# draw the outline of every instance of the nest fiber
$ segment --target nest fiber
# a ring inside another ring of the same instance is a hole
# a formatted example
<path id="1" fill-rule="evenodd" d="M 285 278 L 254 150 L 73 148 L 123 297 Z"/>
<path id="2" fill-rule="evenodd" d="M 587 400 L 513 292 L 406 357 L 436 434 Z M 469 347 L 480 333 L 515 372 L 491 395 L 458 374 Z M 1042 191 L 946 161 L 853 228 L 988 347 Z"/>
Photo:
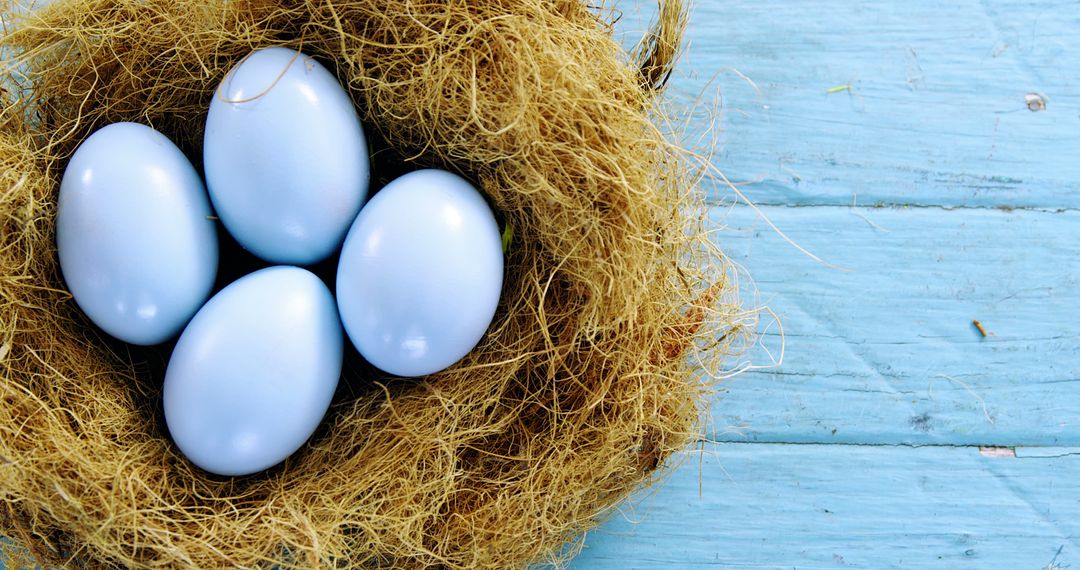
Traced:
<path id="1" fill-rule="evenodd" d="M 662 2 L 656 27 L 630 54 L 612 37 L 614 12 L 573 0 L 56 0 L 33 10 L 0 0 L 3 18 L 0 137 L 0 540 L 10 568 L 28 565 L 195 568 L 507 567 L 563 562 L 576 551 L 583 533 L 614 512 L 631 491 L 651 482 L 700 432 L 710 384 L 701 380 L 727 352 L 740 326 L 727 265 L 703 228 L 704 207 L 693 157 L 675 144 L 658 97 L 678 51 L 687 12 L 678 2 Z M 350 364 L 322 428 L 289 461 L 264 473 L 246 478 L 215 477 L 192 467 L 169 440 L 161 415 L 161 374 L 168 350 L 137 351 L 104 338 L 82 317 L 59 277 L 53 231 L 59 177 L 79 141 L 109 122 L 136 121 L 163 131 L 198 165 L 205 112 L 225 72 L 253 49 L 280 44 L 311 54 L 333 71 L 351 95 L 373 141 L 375 174 L 431 165 L 454 170 L 475 181 L 514 232 L 501 303 L 490 330 L 475 350 L 449 370 L 417 380 L 389 378 L 360 363 Z"/>

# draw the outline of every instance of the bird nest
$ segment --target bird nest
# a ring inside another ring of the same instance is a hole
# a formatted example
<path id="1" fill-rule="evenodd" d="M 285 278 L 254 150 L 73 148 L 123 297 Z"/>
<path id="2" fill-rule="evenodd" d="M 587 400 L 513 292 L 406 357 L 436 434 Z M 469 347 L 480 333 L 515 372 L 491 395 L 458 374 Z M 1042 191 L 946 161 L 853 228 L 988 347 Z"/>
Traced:
<path id="1" fill-rule="evenodd" d="M 3 21 L 0 135 L 0 542 L 9 566 L 74 564 L 90 567 L 506 567 L 567 560 L 583 536 L 699 435 L 715 372 L 743 327 L 728 263 L 707 233 L 698 159 L 678 144 L 660 96 L 681 43 L 687 13 L 679 1 L 662 1 L 656 26 L 630 53 L 613 38 L 613 12 L 575 0 L 426 1 L 416 0 L 58 0 L 30 11 L 0 0 Z M 438 165 L 473 179 L 513 231 L 501 304 L 485 338 L 465 359 L 443 372 L 413 380 L 387 377 L 356 359 L 349 362 L 324 424 L 298 453 L 271 470 L 244 478 L 215 477 L 192 466 L 168 439 L 160 401 L 166 346 L 139 350 L 105 338 L 80 314 L 59 275 L 54 239 L 57 188 L 67 160 L 84 137 L 108 123 L 133 120 L 163 131 L 190 157 L 199 157 L 206 110 L 224 73 L 251 51 L 271 44 L 303 49 L 335 73 L 353 99 L 372 142 L 374 186 L 407 169 Z"/>

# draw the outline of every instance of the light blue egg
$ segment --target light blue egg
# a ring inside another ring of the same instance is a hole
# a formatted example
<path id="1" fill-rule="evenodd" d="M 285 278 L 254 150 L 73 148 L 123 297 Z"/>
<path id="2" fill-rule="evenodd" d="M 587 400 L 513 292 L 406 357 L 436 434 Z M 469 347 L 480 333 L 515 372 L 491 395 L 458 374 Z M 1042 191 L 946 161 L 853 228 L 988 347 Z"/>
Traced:
<path id="1" fill-rule="evenodd" d="M 275 47 L 255 51 L 228 73 L 212 99 L 206 121 L 204 155 L 207 184 L 215 208 L 226 228 L 246 250 L 272 263 L 307 265 L 323 260 L 336 251 L 367 195 L 369 178 L 368 151 L 363 131 L 351 100 L 332 74 L 312 58 L 291 49 Z"/>
<path id="2" fill-rule="evenodd" d="M 179 332 L 210 294 L 217 271 L 218 257 L 217 235 L 205 189 L 191 163 L 168 138 L 149 127 L 133 123 L 113 123 L 93 133 L 77 149 L 65 169 L 59 194 L 55 234 L 62 275 L 77 304 L 95 324 L 112 336 L 129 343 L 147 345 L 161 343 Z"/>
<path id="3" fill-rule="evenodd" d="M 377 193 L 361 211 L 350 230 L 340 256 L 336 285 L 339 311 L 349 338 L 367 360 L 386 372 L 402 376 L 419 376 L 437 372 L 460 360 L 479 342 L 492 320 L 500 297 L 504 265 L 499 227 L 483 197 L 465 179 L 442 170 L 421 170 L 399 177 Z"/>
<path id="4" fill-rule="evenodd" d="M 196 314 L 182 334 L 169 361 L 163 388 L 164 411 L 168 430 L 182 453 L 198 467 L 213 473 L 232 476 L 251 474 L 279 463 L 300 448 L 316 429 L 331 401 L 342 369 L 343 337 L 334 299 L 324 283 L 309 271 L 295 267 L 279 266 L 256 271 L 223 288 Z"/>

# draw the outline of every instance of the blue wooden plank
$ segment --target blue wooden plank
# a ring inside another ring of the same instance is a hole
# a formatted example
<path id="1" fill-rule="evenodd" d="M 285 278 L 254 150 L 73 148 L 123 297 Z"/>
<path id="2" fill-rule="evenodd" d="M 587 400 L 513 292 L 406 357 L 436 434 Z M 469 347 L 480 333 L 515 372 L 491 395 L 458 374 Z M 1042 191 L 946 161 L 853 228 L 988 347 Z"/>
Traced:
<path id="1" fill-rule="evenodd" d="M 795 207 L 766 207 L 762 211 L 798 243 L 850 272 L 827 268 L 796 252 L 747 207 L 713 210 L 713 224 L 729 226 L 715 237 L 734 260 L 745 267 L 758 290 L 759 300 L 778 312 L 786 334 L 786 353 L 782 367 L 750 372 L 731 381 L 711 411 L 711 438 L 728 441 L 1080 446 L 1080 239 L 1080 212 L 1005 211 L 990 209 Z M 778 328 L 772 327 L 762 341 L 775 353 L 779 352 Z M 758 364 L 768 363 L 760 349 L 747 356 Z M 978 318 L 991 336 L 983 338 L 971 321 Z"/>
<path id="2" fill-rule="evenodd" d="M 585 547 L 570 567 L 590 570 L 711 567 L 764 570 L 861 568 L 866 569 L 1044 569 L 1054 558 L 1059 568 L 1080 563 L 1080 457 L 1021 458 L 984 456 L 978 448 L 949 447 L 723 444 L 700 455 L 685 455 L 683 464 L 659 490 L 649 491 L 585 539 Z"/>
<path id="3" fill-rule="evenodd" d="M 753 183 L 744 191 L 759 204 L 850 204 L 857 194 L 858 203 L 1080 208 L 1080 7 L 1075 0 L 973 0 L 852 3 L 848 0 L 731 2 L 700 0 L 693 10 L 689 34 L 690 45 L 670 92 L 688 106 L 705 90 L 703 115 L 718 88 L 723 100 L 719 151 L 714 162 L 734 180 Z M 625 4 L 627 36 L 633 37 L 654 7 L 650 2 Z M 1045 110 L 1030 111 L 1028 94 L 1045 99 Z M 729 195 L 718 182 L 710 191 L 719 196 Z M 697 140 L 698 132 L 689 132 L 686 140 Z"/>

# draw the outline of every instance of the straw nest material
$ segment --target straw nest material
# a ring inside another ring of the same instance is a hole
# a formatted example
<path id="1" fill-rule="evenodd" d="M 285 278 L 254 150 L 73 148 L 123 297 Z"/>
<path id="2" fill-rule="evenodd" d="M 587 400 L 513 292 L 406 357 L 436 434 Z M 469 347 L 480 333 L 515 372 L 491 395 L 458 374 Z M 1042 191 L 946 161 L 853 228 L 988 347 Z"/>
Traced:
<path id="1" fill-rule="evenodd" d="M 561 563 L 575 552 L 579 539 L 699 435 L 710 386 L 701 375 L 715 369 L 741 326 L 727 264 L 705 233 L 696 162 L 675 143 L 657 96 L 678 52 L 687 13 L 678 1 L 663 2 L 658 24 L 633 54 L 612 38 L 614 12 L 575 0 L 57 0 L 30 12 L 1 0 L 3 21 L 0 134 L 0 375 L 0 538 L 11 568 L 33 563 L 95 567 L 513 567 L 535 562 Z M 207 105 L 226 70 L 255 48 L 283 44 L 313 55 L 333 70 L 351 93 L 374 143 L 376 174 L 436 164 L 474 179 L 514 231 L 501 305 L 487 335 L 469 356 L 449 370 L 418 380 L 390 379 L 361 364 L 351 364 L 320 431 L 286 463 L 259 475 L 236 479 L 212 476 L 191 466 L 169 441 L 161 413 L 161 375 L 168 348 L 140 352 L 104 338 L 81 316 L 59 277 L 53 239 L 56 188 L 67 159 L 85 136 L 109 122 L 134 121 L 154 126 L 197 159 Z"/>

